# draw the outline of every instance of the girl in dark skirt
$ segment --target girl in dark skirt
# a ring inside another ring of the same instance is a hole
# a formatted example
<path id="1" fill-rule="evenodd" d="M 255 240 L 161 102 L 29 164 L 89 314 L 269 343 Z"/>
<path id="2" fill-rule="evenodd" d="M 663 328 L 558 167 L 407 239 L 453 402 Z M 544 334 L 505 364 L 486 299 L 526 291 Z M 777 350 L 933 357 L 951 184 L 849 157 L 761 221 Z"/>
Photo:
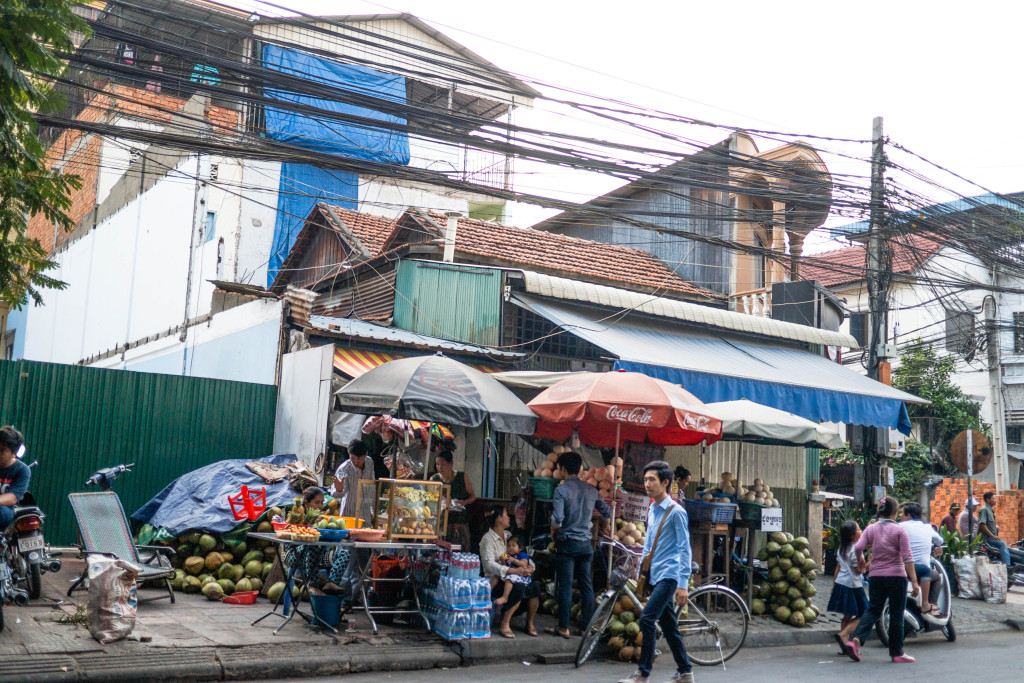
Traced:
<path id="1" fill-rule="evenodd" d="M 847 520 L 841 525 L 839 533 L 840 541 L 837 553 L 837 565 L 832 593 L 827 607 L 828 611 L 842 614 L 841 630 L 833 636 L 839 645 L 842 652 L 846 655 L 846 644 L 859 623 L 861 617 L 868 607 L 868 603 L 863 586 L 863 574 L 867 567 L 858 567 L 854 545 L 861 535 L 861 529 L 854 520 Z"/>

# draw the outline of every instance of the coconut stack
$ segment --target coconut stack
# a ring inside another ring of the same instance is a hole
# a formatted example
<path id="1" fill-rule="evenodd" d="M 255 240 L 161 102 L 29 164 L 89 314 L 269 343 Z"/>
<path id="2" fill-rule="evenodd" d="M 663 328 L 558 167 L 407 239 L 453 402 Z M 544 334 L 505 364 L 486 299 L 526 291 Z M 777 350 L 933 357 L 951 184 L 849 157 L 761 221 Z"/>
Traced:
<path id="1" fill-rule="evenodd" d="M 630 598 L 624 596 L 614 605 L 612 618 L 609 623 L 608 630 L 610 637 L 607 644 L 610 655 L 622 661 L 638 661 L 642 644 L 642 635 L 639 628 L 639 619 L 641 607 L 633 603 Z"/>
<path id="2" fill-rule="evenodd" d="M 789 532 L 773 532 L 767 545 L 757 556 L 768 566 L 768 579 L 757 586 L 750 608 L 754 615 L 772 615 L 778 621 L 797 627 L 802 627 L 814 621 L 821 612 L 812 602 L 816 592 L 814 585 L 818 567 L 808 551 L 809 541 L 804 537 L 795 538 Z"/>
<path id="3" fill-rule="evenodd" d="M 718 483 L 714 488 L 708 489 L 698 495 L 699 500 L 706 502 L 731 502 L 731 499 L 722 496 L 733 496 L 738 501 L 753 502 L 768 507 L 779 507 L 779 502 L 773 495 L 769 486 L 760 478 L 755 479 L 752 486 L 746 487 L 731 472 L 723 472 Z"/>

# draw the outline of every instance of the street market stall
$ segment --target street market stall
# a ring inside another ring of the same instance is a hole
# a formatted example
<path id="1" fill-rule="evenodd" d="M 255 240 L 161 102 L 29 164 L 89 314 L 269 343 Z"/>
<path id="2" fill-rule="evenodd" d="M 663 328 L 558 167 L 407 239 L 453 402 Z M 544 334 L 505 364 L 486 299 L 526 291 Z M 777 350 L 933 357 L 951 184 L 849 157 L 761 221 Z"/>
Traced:
<path id="1" fill-rule="evenodd" d="M 742 399 L 709 404 L 709 408 L 722 418 L 722 441 L 739 441 L 736 478 L 731 478 L 718 488 L 717 495 L 726 495 L 737 500 L 742 521 L 739 525 L 746 536 L 746 593 L 748 605 L 752 603 L 754 586 L 753 576 L 754 558 L 753 532 L 760 531 L 767 533 L 782 532 L 782 517 L 784 513 L 775 500 L 765 495 L 765 486 L 759 478 L 754 479 L 749 488 L 743 485 L 742 444 L 836 448 L 843 446 L 843 441 L 836 432 L 826 426 L 777 409 Z M 731 556 L 727 538 L 726 555 Z"/>
<path id="2" fill-rule="evenodd" d="M 538 415 L 536 436 L 564 442 L 572 439 L 591 446 L 614 448 L 617 467 L 620 448 L 628 441 L 664 445 L 687 445 L 717 441 L 721 434 L 721 420 L 701 402 L 679 386 L 638 373 L 612 372 L 569 377 L 543 391 L 528 404 Z M 611 504 L 616 508 L 617 486 L 611 485 Z M 612 561 L 610 553 L 608 563 L 609 569 Z M 614 471 L 616 481 L 620 472 Z"/>

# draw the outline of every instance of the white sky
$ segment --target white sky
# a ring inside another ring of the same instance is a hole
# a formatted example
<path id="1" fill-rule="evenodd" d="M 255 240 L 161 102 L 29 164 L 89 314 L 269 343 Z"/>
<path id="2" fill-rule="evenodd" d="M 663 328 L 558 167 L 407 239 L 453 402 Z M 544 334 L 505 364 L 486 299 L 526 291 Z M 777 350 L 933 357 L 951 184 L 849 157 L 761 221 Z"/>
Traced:
<path id="1" fill-rule="evenodd" d="M 1024 140 L 1018 125 L 1024 93 L 1020 84 L 1020 32 L 1024 22 L 1024 3 L 983 1 L 970 3 L 858 0 L 854 2 L 653 2 L 621 3 L 522 0 L 509 3 L 454 0 L 386 0 L 381 3 L 365 1 L 274 0 L 312 14 L 361 14 L 411 12 L 507 71 L 684 115 L 738 126 L 844 138 L 869 139 L 873 116 L 883 115 L 888 137 L 998 193 L 1024 190 Z M 565 171 L 517 180 L 517 189 L 549 188 L 568 198 L 583 200 L 613 187 L 606 179 L 567 178 Z M 580 124 L 542 112 L 517 114 L 516 123 L 581 131 Z M 829 157 L 831 171 L 866 173 L 867 167 Z M 695 128 L 685 134 L 710 142 L 725 138 L 726 132 Z M 517 224 L 526 225 L 543 215 L 530 208 L 514 213 Z M 965 194 L 982 194 L 982 189 L 961 185 L 956 188 Z M 926 174 L 938 177 L 940 173 L 921 165 Z"/>

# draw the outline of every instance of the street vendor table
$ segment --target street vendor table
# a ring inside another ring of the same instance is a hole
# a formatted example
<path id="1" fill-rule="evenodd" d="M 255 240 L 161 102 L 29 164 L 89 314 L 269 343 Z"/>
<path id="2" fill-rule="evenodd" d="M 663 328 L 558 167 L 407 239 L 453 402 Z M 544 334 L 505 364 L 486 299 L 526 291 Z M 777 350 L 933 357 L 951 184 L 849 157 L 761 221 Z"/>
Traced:
<path id="1" fill-rule="evenodd" d="M 403 586 L 412 580 L 413 561 L 408 562 L 401 577 L 373 578 L 373 560 L 385 554 L 406 556 L 411 560 L 412 556 L 437 551 L 438 545 L 427 543 L 379 541 L 375 542 L 335 541 L 298 542 L 280 538 L 272 533 L 249 533 L 248 537 L 273 543 L 282 568 L 287 567 L 283 553 L 286 547 L 316 546 L 349 549 L 359 561 L 365 554 L 365 562 L 360 568 L 360 594 L 363 604 L 362 608 L 369 620 L 374 634 L 378 634 L 378 627 L 373 615 L 378 614 L 398 615 L 402 614 L 417 615 L 423 619 L 429 630 L 430 624 L 419 603 L 418 591 L 413 591 L 414 608 L 402 608 L 371 605 L 368 592 L 373 583 L 388 582 L 399 583 Z M 277 633 L 297 614 L 311 624 L 316 621 L 330 628 L 314 615 L 306 615 L 298 609 L 298 601 L 293 600 L 290 613 L 286 614 L 277 610 L 283 603 L 283 594 L 271 611 L 254 621 L 252 626 L 273 614 L 286 619 L 273 633 Z M 296 566 L 289 566 L 285 585 L 292 585 L 296 578 Z"/>

